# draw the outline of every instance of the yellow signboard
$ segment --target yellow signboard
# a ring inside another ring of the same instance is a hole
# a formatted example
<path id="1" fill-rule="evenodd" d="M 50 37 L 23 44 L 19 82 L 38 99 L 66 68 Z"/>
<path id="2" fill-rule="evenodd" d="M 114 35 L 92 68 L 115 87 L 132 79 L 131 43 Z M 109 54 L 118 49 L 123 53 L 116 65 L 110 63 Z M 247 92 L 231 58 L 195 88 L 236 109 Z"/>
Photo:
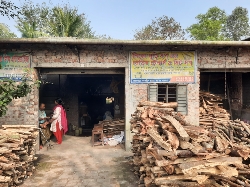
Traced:
<path id="1" fill-rule="evenodd" d="M 130 57 L 130 83 L 134 84 L 143 83 L 195 83 L 195 51 L 165 51 L 163 52 L 131 52 Z"/>

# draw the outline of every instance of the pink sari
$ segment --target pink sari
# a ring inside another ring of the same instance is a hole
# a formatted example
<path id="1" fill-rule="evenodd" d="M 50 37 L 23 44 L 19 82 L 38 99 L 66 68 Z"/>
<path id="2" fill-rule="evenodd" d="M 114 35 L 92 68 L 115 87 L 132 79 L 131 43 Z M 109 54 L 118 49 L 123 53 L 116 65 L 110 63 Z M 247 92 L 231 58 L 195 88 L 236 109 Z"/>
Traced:
<path id="1" fill-rule="evenodd" d="M 53 110 L 54 110 L 58 107 L 62 108 L 61 109 L 61 124 L 63 131 L 63 132 L 65 135 L 68 130 L 68 124 L 67 120 L 66 113 L 65 109 L 60 105 L 56 105 Z"/>

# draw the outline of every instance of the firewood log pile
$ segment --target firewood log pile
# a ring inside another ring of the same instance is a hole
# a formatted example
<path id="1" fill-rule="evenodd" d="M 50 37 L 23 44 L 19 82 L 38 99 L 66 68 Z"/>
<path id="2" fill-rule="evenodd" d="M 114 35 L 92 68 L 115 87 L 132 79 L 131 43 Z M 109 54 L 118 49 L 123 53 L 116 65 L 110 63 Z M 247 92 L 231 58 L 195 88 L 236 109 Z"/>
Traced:
<path id="1" fill-rule="evenodd" d="M 250 153 L 250 147 L 248 141 L 241 141 L 240 137 L 246 136 L 247 140 L 250 136 L 250 131 L 247 130 L 248 125 L 240 121 L 231 122 L 230 120 L 213 123 L 213 128 L 206 128 L 199 126 L 193 126 L 180 114 L 173 110 L 177 107 L 177 103 L 159 103 L 146 101 L 139 104 L 136 111 L 132 116 L 131 123 L 131 130 L 134 134 L 132 144 L 134 172 L 139 176 L 139 187 L 146 186 L 146 187 L 157 186 L 163 187 L 172 186 L 178 187 L 199 186 L 215 187 L 224 186 L 250 186 L 250 167 L 247 163 Z"/>
<path id="2" fill-rule="evenodd" d="M 34 165 L 34 160 L 36 160 L 35 153 L 36 140 L 38 136 L 39 132 L 36 127 L 30 127 L 32 126 L 27 127 L 15 125 L 11 126 L 5 126 L 0 129 L 0 187 L 7 187 L 12 186 L 12 187 L 20 185 L 25 179 L 32 175 L 35 168 Z"/>
<path id="3" fill-rule="evenodd" d="M 208 127 L 209 128 L 212 126 L 214 122 L 219 123 L 227 123 L 230 119 L 230 115 L 226 110 L 221 107 L 223 103 L 222 102 L 223 99 L 219 96 L 212 94 L 211 94 L 208 92 L 200 92 L 200 125 L 203 125 Z"/>
<path id="4" fill-rule="evenodd" d="M 220 137 L 225 141 L 242 145 L 249 147 L 250 147 L 250 125 L 242 121 L 238 120 L 230 120 L 230 115 L 226 110 L 222 108 L 222 107 L 218 105 L 221 104 L 222 100 L 223 99 L 218 96 L 214 95 L 207 92 L 201 92 L 200 95 L 200 126 L 205 128 L 207 130 L 214 131 L 216 135 Z"/>
<path id="5" fill-rule="evenodd" d="M 125 130 L 125 120 L 123 119 L 114 119 L 113 121 L 103 120 L 105 121 L 100 121 L 99 124 L 103 124 L 103 131 L 106 137 L 111 137 L 115 135 L 120 135 L 118 134 L 122 133 L 120 132 Z"/>

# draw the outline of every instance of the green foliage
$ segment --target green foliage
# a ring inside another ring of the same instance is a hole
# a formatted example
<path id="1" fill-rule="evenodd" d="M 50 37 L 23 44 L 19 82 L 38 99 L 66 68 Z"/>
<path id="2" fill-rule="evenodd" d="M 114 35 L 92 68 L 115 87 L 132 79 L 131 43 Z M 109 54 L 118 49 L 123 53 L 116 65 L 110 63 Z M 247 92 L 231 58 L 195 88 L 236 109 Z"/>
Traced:
<path id="1" fill-rule="evenodd" d="M 22 37 L 25 38 L 36 38 L 45 36 L 49 36 L 47 34 L 42 31 L 40 31 L 36 24 L 36 22 L 31 23 L 31 24 L 27 22 L 23 22 L 23 24 L 17 27 L 20 32 L 22 33 Z"/>
<path id="2" fill-rule="evenodd" d="M 38 4 L 34 5 L 31 1 L 26 1 L 21 8 L 21 13 L 17 21 L 17 26 L 18 30 L 22 33 L 22 37 L 30 38 L 45 37 L 50 37 L 48 36 L 57 37 L 67 37 L 90 38 L 96 38 L 95 34 L 90 26 L 90 22 L 86 18 L 84 14 L 79 14 L 77 8 L 72 8 L 68 5 L 50 7 L 45 4 L 47 3 Z"/>
<path id="3" fill-rule="evenodd" d="M 240 7 L 236 7 L 232 12 L 232 14 L 228 16 L 226 22 L 224 30 L 225 34 L 225 36 L 231 40 L 237 41 L 242 39 L 242 37 L 246 37 L 249 36 L 250 30 L 249 21 L 248 10 L 245 8 Z"/>
<path id="4" fill-rule="evenodd" d="M 22 33 L 22 37 L 27 38 L 33 38 L 49 36 L 48 32 L 49 28 L 48 19 L 49 21 L 50 13 L 50 8 L 45 4 L 47 3 L 43 3 L 40 5 L 38 4 L 34 5 L 32 1 L 27 1 L 21 6 L 20 11 L 20 15 L 18 16 L 17 23 L 17 29 Z"/>
<path id="5" fill-rule="evenodd" d="M 92 32 L 92 30 L 90 26 L 90 22 L 87 21 L 84 15 L 85 14 L 78 14 L 78 10 L 75 8 L 71 8 L 68 6 L 64 6 L 63 8 L 59 7 L 54 7 L 52 10 L 52 14 L 50 18 L 49 19 L 50 34 L 53 36 L 60 37 L 68 37 L 89 38 L 94 38 L 94 32 Z"/>
<path id="6" fill-rule="evenodd" d="M 16 6 L 10 1 L 5 0 L 1 0 L 0 3 L 0 15 L 10 17 L 8 18 L 12 17 L 13 18 L 19 14 L 19 8 Z"/>
<path id="7" fill-rule="evenodd" d="M 197 40 L 212 40 L 210 41 L 219 40 L 227 40 L 223 32 L 223 28 L 226 23 L 227 17 L 225 11 L 222 10 L 217 7 L 211 7 L 206 14 L 199 14 L 196 18 L 198 21 L 198 23 L 194 24 L 187 28 L 187 31 L 190 32 L 191 36 L 192 39 Z"/>
<path id="8" fill-rule="evenodd" d="M 95 35 L 94 39 L 105 40 L 110 40 L 114 39 L 109 36 L 104 34 L 105 35 Z"/>
<path id="9" fill-rule="evenodd" d="M 185 38 L 185 30 L 182 29 L 180 24 L 173 19 L 175 18 L 170 17 L 170 18 L 166 16 L 161 16 L 163 17 L 156 18 L 156 20 L 152 20 L 151 24 L 149 24 L 141 29 L 136 31 L 134 35 L 134 38 L 137 40 L 184 40 Z"/>
<path id="10" fill-rule="evenodd" d="M 0 23 L 0 38 L 16 38 L 17 36 L 13 33 L 11 32 L 7 25 L 6 25 L 2 23 Z"/>
<path id="11" fill-rule="evenodd" d="M 14 99 L 15 99 L 27 96 L 32 90 L 33 86 L 39 84 L 39 82 L 33 82 L 30 76 L 31 72 L 29 71 L 27 71 L 24 75 L 21 81 L 22 82 L 15 82 L 9 79 L 4 79 L 0 80 L 0 117 L 1 117 L 6 114 L 8 107 L 9 103 Z"/>

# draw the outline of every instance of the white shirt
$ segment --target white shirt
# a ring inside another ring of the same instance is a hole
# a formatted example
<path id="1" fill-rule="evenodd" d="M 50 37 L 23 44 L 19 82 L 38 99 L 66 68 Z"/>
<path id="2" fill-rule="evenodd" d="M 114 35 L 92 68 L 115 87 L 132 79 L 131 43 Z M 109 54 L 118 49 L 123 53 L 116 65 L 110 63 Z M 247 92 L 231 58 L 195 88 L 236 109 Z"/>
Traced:
<path id="1" fill-rule="evenodd" d="M 51 128 L 49 129 L 53 132 L 56 132 L 57 128 L 56 130 L 56 124 L 58 121 L 60 130 L 62 129 L 61 118 L 61 108 L 60 107 L 56 107 L 56 109 L 54 111 L 52 119 L 54 119 L 54 120 L 51 124 Z"/>

